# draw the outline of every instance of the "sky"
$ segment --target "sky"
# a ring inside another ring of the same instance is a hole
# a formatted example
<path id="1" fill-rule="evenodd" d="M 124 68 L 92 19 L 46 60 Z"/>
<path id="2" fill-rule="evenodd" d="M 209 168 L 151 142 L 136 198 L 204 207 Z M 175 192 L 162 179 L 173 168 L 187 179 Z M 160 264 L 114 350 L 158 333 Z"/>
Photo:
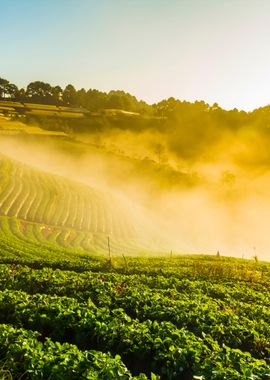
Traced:
<path id="1" fill-rule="evenodd" d="M 210 104 L 217 102 L 222 108 L 251 110 L 270 103 L 270 0 L 0 0 L 0 77 L 5 78 L 21 87 L 26 87 L 29 82 L 39 80 L 64 87 L 71 82 L 76 88 L 95 88 L 103 91 L 124 90 L 151 104 L 172 96 L 178 99 L 190 101 L 203 100 Z"/>

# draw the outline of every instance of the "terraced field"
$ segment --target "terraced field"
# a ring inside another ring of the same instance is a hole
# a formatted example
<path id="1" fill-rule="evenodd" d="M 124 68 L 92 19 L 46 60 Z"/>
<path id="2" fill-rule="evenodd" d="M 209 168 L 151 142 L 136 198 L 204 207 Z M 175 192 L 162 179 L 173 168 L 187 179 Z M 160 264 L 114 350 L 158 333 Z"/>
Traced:
<path id="1" fill-rule="evenodd" d="M 110 195 L 59 176 L 48 174 L 1 156 L 0 161 L 0 221 L 2 225 L 2 230 L 5 228 L 14 240 L 25 239 L 32 244 L 34 242 L 40 242 L 50 247 L 61 247 L 101 253 L 108 251 L 108 236 L 110 240 L 111 249 L 116 253 L 134 253 L 141 249 L 141 245 L 139 241 L 140 229 L 120 202 L 114 199 Z"/>
<path id="2" fill-rule="evenodd" d="M 37 104 L 33 103 L 2 100 L 0 100 L 0 113 L 12 115 L 16 114 L 45 116 L 47 117 L 54 116 L 64 118 L 82 118 L 89 114 L 89 111 L 83 108 L 79 108 L 60 106 L 45 104 Z"/>
<path id="3" fill-rule="evenodd" d="M 2 156 L 0 162 L 0 380 L 20 380 L 67 379 L 112 380 L 265 380 L 270 379 L 270 267 L 267 263 L 216 256 L 176 255 L 172 254 L 159 257 L 125 256 L 120 253 L 138 252 L 140 230 L 128 215 L 128 211 L 109 196 L 81 184 L 31 168 Z M 107 251 L 108 236 L 110 236 L 112 252 L 121 254 L 110 257 L 99 254 Z"/>

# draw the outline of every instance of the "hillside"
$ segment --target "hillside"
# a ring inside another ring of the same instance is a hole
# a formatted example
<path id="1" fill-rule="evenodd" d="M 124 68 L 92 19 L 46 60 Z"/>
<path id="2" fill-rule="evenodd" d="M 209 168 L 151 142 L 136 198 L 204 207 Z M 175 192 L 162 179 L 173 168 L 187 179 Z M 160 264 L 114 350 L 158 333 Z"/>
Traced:
<path id="1" fill-rule="evenodd" d="M 77 140 L 57 137 L 39 138 L 20 134 L 12 137 L 1 136 L 1 151 L 21 159 L 21 163 L 4 155 L 0 157 L 0 378 L 38 380 L 44 379 L 137 380 L 266 380 L 270 378 L 270 346 L 269 309 L 270 265 L 261 261 L 261 251 L 252 250 L 253 260 L 236 259 L 223 256 L 223 250 L 215 256 L 205 255 L 177 255 L 167 247 L 159 257 L 149 249 L 155 243 L 161 252 L 162 245 L 150 232 L 149 226 L 135 216 L 135 201 L 130 207 L 122 199 L 82 183 L 105 183 L 104 189 L 119 190 L 119 194 L 127 193 L 132 200 L 141 198 L 156 211 L 151 220 L 152 226 L 158 225 L 158 216 L 163 216 L 164 226 L 174 227 L 175 236 L 181 243 L 188 235 L 192 241 L 199 237 L 198 245 L 203 253 L 201 236 L 215 248 L 221 246 L 220 236 L 214 227 L 218 226 L 221 214 L 215 215 L 209 211 L 227 201 L 227 206 L 233 206 L 229 213 L 228 224 L 222 224 L 221 230 L 232 236 L 231 226 L 237 215 L 237 201 L 243 197 L 237 185 L 239 179 L 229 173 L 210 188 L 218 200 L 201 209 L 197 192 L 191 200 L 181 192 L 176 192 L 169 203 L 161 195 L 173 188 L 185 188 L 188 194 L 202 183 L 210 189 L 207 181 L 177 167 L 173 169 L 163 161 L 162 147 L 152 146 L 146 137 L 145 152 L 152 152 L 153 159 L 137 157 L 130 147 L 142 142 L 141 135 L 133 135 L 128 144 L 121 130 L 119 142 L 116 134 L 104 144 L 104 133 L 100 144 L 96 144 L 92 136 L 76 136 Z M 243 225 L 242 230 L 249 234 L 250 246 L 255 247 L 252 229 Z M 239 213 L 245 219 L 245 210 L 253 210 L 251 218 L 255 226 L 254 209 L 244 204 Z M 204 229 L 198 234 L 194 228 L 200 219 Z M 117 142 L 126 146 L 124 152 L 118 152 Z M 165 227 L 157 230 L 160 239 Z M 31 161 L 44 170 L 31 167 Z M 224 169 L 220 167 L 217 173 L 217 179 Z M 62 175 L 51 174 L 49 168 Z M 260 234 L 266 234 L 260 224 Z M 239 234 L 241 241 L 247 239 Z"/>
<path id="2" fill-rule="evenodd" d="M 49 174 L 1 156 L 0 161 L 0 205 L 1 231 L 8 228 L 14 236 L 15 240 L 28 237 L 46 244 L 54 244 L 67 248 L 75 248 L 91 252 L 108 252 L 108 237 L 110 237 L 110 243 L 114 253 L 133 253 L 140 250 L 143 245 L 142 240 L 142 229 L 120 201 L 107 194 L 63 177 Z"/>

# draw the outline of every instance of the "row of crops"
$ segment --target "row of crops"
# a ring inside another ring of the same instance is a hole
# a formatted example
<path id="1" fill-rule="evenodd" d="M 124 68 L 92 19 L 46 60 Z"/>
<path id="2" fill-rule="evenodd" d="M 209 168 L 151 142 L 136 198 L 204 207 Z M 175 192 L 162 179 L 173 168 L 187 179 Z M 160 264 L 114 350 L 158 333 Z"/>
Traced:
<path id="1" fill-rule="evenodd" d="M 226 260 L 178 257 L 172 259 L 164 258 L 128 259 L 126 263 L 118 258 L 109 267 L 105 261 L 93 262 L 92 271 L 81 267 L 82 273 L 49 268 L 44 264 L 44 268 L 36 269 L 30 265 L 0 264 L 0 329 L 2 336 L 0 354 L 4 359 L 6 367 L 17 378 L 23 373 L 32 379 L 50 378 L 99 379 L 138 378 L 185 379 L 270 379 L 270 297 L 269 292 L 270 278 L 268 265 Z M 205 274 L 205 266 L 221 268 L 219 274 L 208 278 Z M 255 282 L 245 278 L 250 272 L 263 274 Z M 226 274 L 227 268 L 238 267 L 231 279 Z M 28 258 L 21 258 L 21 263 L 27 263 Z M 202 273 L 198 269 L 201 262 Z"/>
<path id="2" fill-rule="evenodd" d="M 2 157 L 0 164 L 0 379 L 98 379 L 177 380 L 270 379 L 270 264 L 220 257 L 165 254 L 159 257 L 136 257 L 125 254 L 137 251 L 136 231 L 132 223 L 108 196 L 82 185 L 26 167 Z M 108 236 L 110 236 L 110 255 L 108 255 Z"/>
<path id="3" fill-rule="evenodd" d="M 45 173 L 3 157 L 0 157 L 0 215 L 1 219 L 7 216 L 8 224 L 12 224 L 11 230 L 19 238 L 27 237 L 43 243 L 52 243 L 67 248 L 76 248 L 86 251 L 108 252 L 108 236 L 110 236 L 111 249 L 122 254 L 138 252 L 141 245 L 139 241 L 139 232 L 123 206 L 117 202 L 109 195 L 95 190 L 89 187 L 66 179 L 62 177 Z"/>
<path id="4" fill-rule="evenodd" d="M 94 233 L 102 233 L 123 238 L 131 238 L 135 236 L 135 231 L 131 221 L 126 218 L 123 208 L 118 204 L 116 205 L 113 199 L 107 194 L 102 193 L 81 184 L 70 181 L 60 176 L 52 175 L 30 168 L 18 163 L 5 158 L 1 158 L 0 163 L 0 180 L 1 184 L 0 201 L 0 215 L 13 216 L 23 220 L 41 223 L 45 225 L 62 226 L 73 228 L 77 230 L 90 231 Z"/>
<path id="5" fill-rule="evenodd" d="M 77 263 L 81 261 L 85 263 L 85 265 L 89 265 L 89 259 L 95 255 L 97 256 L 103 253 L 108 255 L 108 243 L 107 236 L 100 234 L 94 234 L 83 232 L 78 233 L 74 230 L 63 228 L 51 228 L 51 234 L 48 236 L 44 236 L 43 225 L 35 223 L 26 223 L 21 221 L 14 217 L 10 217 L 0 216 L 0 242 L 1 258 L 5 257 L 9 260 L 27 260 L 30 262 L 36 261 L 37 265 L 42 260 L 46 260 L 47 263 L 54 263 L 57 265 L 63 261 Z M 119 239 L 115 239 L 111 238 L 110 243 L 111 253 L 132 252 L 132 244 L 126 245 Z"/>

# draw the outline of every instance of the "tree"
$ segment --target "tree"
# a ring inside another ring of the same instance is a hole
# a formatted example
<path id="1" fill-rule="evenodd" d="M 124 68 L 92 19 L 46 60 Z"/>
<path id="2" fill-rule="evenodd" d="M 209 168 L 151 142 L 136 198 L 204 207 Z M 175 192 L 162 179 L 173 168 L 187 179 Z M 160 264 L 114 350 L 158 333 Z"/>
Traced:
<path id="1" fill-rule="evenodd" d="M 172 97 L 170 97 L 170 98 L 166 100 L 162 100 L 162 101 L 156 104 L 154 104 L 154 107 L 158 116 L 162 116 L 162 117 L 166 116 L 170 116 L 175 110 L 179 102 L 179 101 Z"/>
<path id="2" fill-rule="evenodd" d="M 119 90 L 111 90 L 107 96 L 107 103 L 106 108 L 122 109 L 133 112 L 139 112 L 142 110 L 140 109 L 145 109 L 146 103 L 142 102 L 139 102 L 136 97 L 126 92 Z"/>
<path id="3" fill-rule="evenodd" d="M 61 87 L 59 86 L 54 86 L 56 87 L 52 87 L 51 91 L 52 95 L 52 99 L 51 99 L 53 104 L 57 104 L 61 103 L 63 95 L 63 91 Z"/>
<path id="4" fill-rule="evenodd" d="M 63 100 L 66 105 L 68 105 L 72 106 L 76 105 L 77 101 L 77 94 L 76 90 L 73 85 L 69 84 L 70 85 L 67 85 L 63 92 Z"/>
<path id="5" fill-rule="evenodd" d="M 18 98 L 19 93 L 19 89 L 18 88 L 15 84 L 9 83 L 8 83 L 5 88 L 7 97 L 11 98 L 12 99 Z"/>
<path id="6" fill-rule="evenodd" d="M 77 105 L 84 107 L 86 107 L 86 98 L 87 94 L 85 89 L 83 88 L 79 90 L 78 89 L 77 94 L 76 101 Z"/>
<path id="7" fill-rule="evenodd" d="M 108 98 L 107 108 L 116 109 L 123 109 L 124 107 L 123 103 L 123 99 L 121 95 L 114 93 L 110 93 L 109 100 Z"/>
<path id="8" fill-rule="evenodd" d="M 86 101 L 85 106 L 89 111 L 93 111 L 96 112 L 106 107 L 108 95 L 106 93 L 93 89 L 89 89 L 86 94 Z"/>
<path id="9" fill-rule="evenodd" d="M 32 101 L 35 101 L 44 103 L 49 102 L 52 100 L 53 94 L 53 89 L 49 83 L 45 83 L 40 81 L 34 81 L 36 82 L 32 82 L 27 86 L 26 95 L 27 97 L 31 98 Z"/>
<path id="10" fill-rule="evenodd" d="M 23 88 L 22 88 L 18 90 L 17 98 L 18 100 L 23 102 L 27 100 L 26 93 L 25 89 Z"/>
<path id="11" fill-rule="evenodd" d="M 0 78 L 0 98 L 5 98 L 7 91 L 7 87 L 9 83 L 9 81 L 3 78 Z"/>

